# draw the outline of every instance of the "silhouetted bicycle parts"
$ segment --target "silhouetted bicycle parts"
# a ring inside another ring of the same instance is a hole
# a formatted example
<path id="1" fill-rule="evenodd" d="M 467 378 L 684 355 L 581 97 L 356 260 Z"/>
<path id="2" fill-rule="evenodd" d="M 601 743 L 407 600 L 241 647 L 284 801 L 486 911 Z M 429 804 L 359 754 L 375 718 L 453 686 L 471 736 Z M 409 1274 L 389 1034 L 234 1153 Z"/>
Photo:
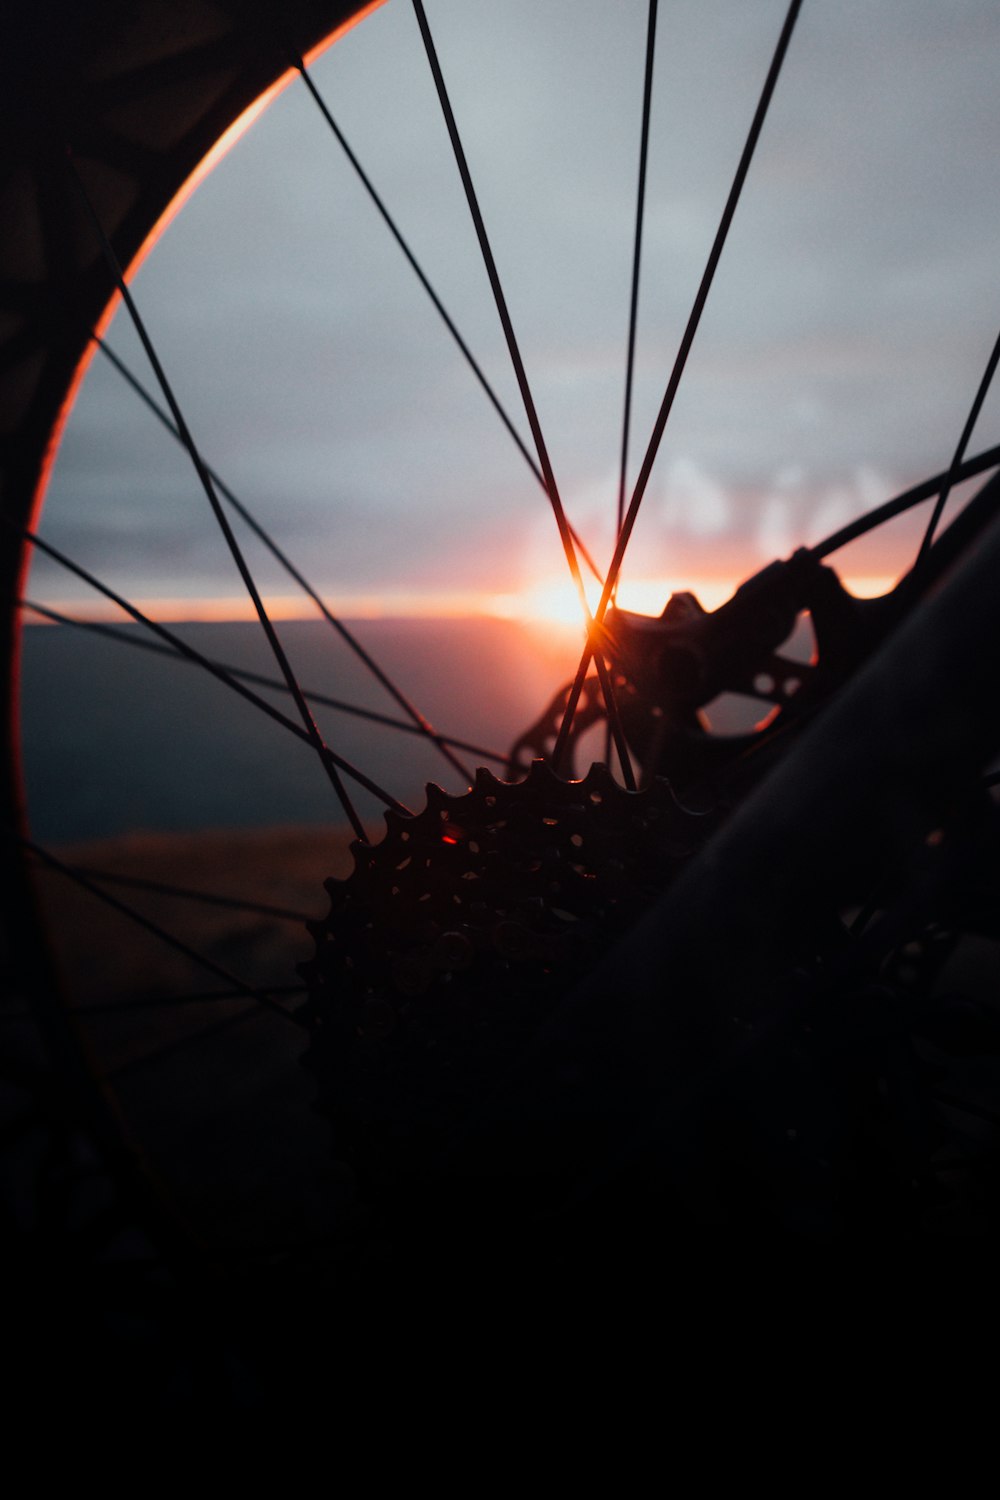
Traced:
<path id="1" fill-rule="evenodd" d="M 779 624 L 812 609 L 821 646 L 812 688 L 803 668 L 800 699 L 774 669 L 784 636 L 758 596 L 715 612 L 716 628 L 677 606 L 653 649 L 630 640 L 626 617 L 607 617 L 606 663 L 623 678 L 622 735 L 640 767 L 723 794 L 726 821 L 612 949 L 550 1009 L 522 1059 L 503 1072 L 416 1176 L 347 1235 L 349 1246 L 291 1247 L 285 1265 L 303 1264 L 338 1296 L 344 1257 L 358 1276 L 370 1276 L 385 1245 L 428 1266 L 449 1237 L 459 1237 L 471 1266 L 503 1260 L 529 1278 L 536 1261 L 583 1266 L 628 1259 L 641 1238 L 654 1261 L 678 1230 L 695 1244 L 719 1226 L 751 1238 L 921 1237 L 956 1210 L 961 1234 L 993 1236 L 996 1097 L 962 1075 L 962 1056 L 992 1059 L 995 1028 L 988 963 L 969 994 L 938 993 L 942 962 L 958 944 L 995 939 L 996 811 L 986 782 L 1000 743 L 994 683 L 1000 639 L 995 478 L 926 554 L 892 603 L 856 607 L 793 588 Z M 9 319 L 0 349 L 5 598 L 4 859 L 12 890 L 8 921 L 12 1125 L 40 1147 L 23 1169 L 17 1205 L 27 1246 L 100 1260 L 122 1234 L 155 1272 L 165 1257 L 195 1284 L 216 1287 L 232 1275 L 171 1212 L 161 1191 L 59 997 L 27 870 L 16 720 L 18 609 L 26 550 L 61 414 L 117 292 L 114 266 L 131 267 L 162 216 L 234 122 L 359 7 L 288 3 L 277 28 L 267 5 L 198 6 L 164 20 L 155 4 L 131 6 L 127 30 L 110 2 L 52 31 L 43 8 L 10 24 L 3 93 L 6 170 L 0 264 Z M 769 732 L 718 748 L 691 724 L 704 682 L 677 704 L 677 734 L 659 739 L 652 710 L 671 711 L 683 654 L 700 670 L 721 663 L 718 688 L 771 676 L 759 694 L 780 709 Z M 977 469 L 961 445 L 953 467 L 927 488 L 931 499 Z M 554 756 L 558 713 L 538 733 Z M 249 1282 L 259 1265 L 251 1256 L 235 1275 Z M 969 1120 L 977 1125 L 976 1149 L 965 1151 Z M 953 1188 L 956 1169 L 975 1201 Z"/>

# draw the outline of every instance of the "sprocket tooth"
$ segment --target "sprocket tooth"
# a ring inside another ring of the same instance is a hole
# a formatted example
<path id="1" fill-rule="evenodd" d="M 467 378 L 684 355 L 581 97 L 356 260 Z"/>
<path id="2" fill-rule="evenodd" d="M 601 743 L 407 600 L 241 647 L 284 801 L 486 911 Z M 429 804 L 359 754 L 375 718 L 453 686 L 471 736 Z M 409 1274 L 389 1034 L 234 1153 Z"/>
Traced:
<path id="1" fill-rule="evenodd" d="M 549 763 L 543 758 L 536 758 L 532 760 L 525 780 L 525 784 L 534 788 L 549 784 L 552 773 L 549 768 Z"/>
<path id="2" fill-rule="evenodd" d="M 443 810 L 449 810 L 449 796 L 437 783 L 428 782 L 425 789 L 426 799 L 426 812 L 439 813 Z"/>
<path id="3" fill-rule="evenodd" d="M 586 807 L 597 807 L 612 798 L 621 788 L 602 760 L 594 760 L 584 778 L 576 783 L 579 788 L 579 795 Z"/>
<path id="4" fill-rule="evenodd" d="M 354 841 L 349 848 L 352 857 L 355 874 L 362 874 L 372 867 L 374 859 L 374 849 L 378 846 L 369 845 L 360 841 Z"/>
<path id="5" fill-rule="evenodd" d="M 474 786 L 470 791 L 469 795 L 483 795 L 490 794 L 495 795 L 497 788 L 510 783 L 501 782 L 492 771 L 485 767 L 477 767 L 475 774 L 475 781 Z"/>
<path id="6" fill-rule="evenodd" d="M 595 791 L 605 796 L 613 796 L 617 793 L 624 791 L 615 780 L 605 762 L 592 762 L 587 774 L 583 779 L 583 786 L 588 794 Z"/>
<path id="7" fill-rule="evenodd" d="M 386 833 L 378 848 L 391 857 L 396 857 L 408 850 L 411 832 L 417 821 L 416 817 L 403 817 L 389 810 L 385 813 Z"/>
<path id="8" fill-rule="evenodd" d="M 470 805 L 470 799 L 473 795 L 470 789 L 459 793 L 451 793 L 445 792 L 445 805 L 444 810 L 448 813 L 450 820 L 458 822 L 462 820 L 465 811 Z"/>
<path id="9" fill-rule="evenodd" d="M 386 808 L 383 813 L 387 836 L 398 835 L 412 825 L 415 820 L 412 815 L 405 815 L 391 808 Z"/>

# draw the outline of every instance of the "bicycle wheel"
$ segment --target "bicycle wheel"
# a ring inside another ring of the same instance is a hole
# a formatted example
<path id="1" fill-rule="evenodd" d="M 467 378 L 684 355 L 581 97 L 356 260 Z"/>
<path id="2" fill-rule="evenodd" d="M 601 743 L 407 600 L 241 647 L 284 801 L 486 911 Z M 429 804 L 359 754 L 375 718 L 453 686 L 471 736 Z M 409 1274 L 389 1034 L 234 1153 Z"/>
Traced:
<path id="1" fill-rule="evenodd" d="M 119 172 L 123 160 L 133 163 L 130 184 L 138 183 L 142 190 L 126 212 L 116 207 L 115 192 L 102 183 L 103 202 L 96 193 L 94 182 L 89 184 L 99 219 L 103 222 L 119 261 L 128 264 L 163 209 L 203 155 L 210 142 L 216 140 L 242 110 L 247 107 L 285 66 L 284 56 L 275 55 L 278 44 L 261 21 L 261 12 L 255 7 L 244 12 L 242 8 L 234 8 L 232 22 L 227 21 L 221 33 L 210 28 L 198 34 L 198 16 L 190 22 L 191 32 L 185 32 L 183 52 L 189 52 L 190 68 L 178 63 L 173 36 L 164 55 L 173 59 L 170 63 L 153 61 L 149 67 L 148 80 L 150 89 L 167 88 L 165 105 L 160 94 L 149 93 L 150 106 L 161 128 L 168 132 L 168 149 L 152 165 L 148 158 L 149 140 L 132 141 L 129 154 L 116 131 L 105 130 L 96 147 L 89 144 L 94 138 L 94 116 L 104 123 L 105 102 L 93 106 L 88 118 L 86 101 L 81 107 L 81 118 L 86 121 L 88 149 L 95 151 L 99 159 L 115 163 Z M 59 189 L 52 188 L 58 204 L 51 211 L 51 220 L 58 222 L 60 210 L 72 219 L 76 241 L 79 246 L 80 265 L 62 266 L 48 293 L 41 298 L 44 311 L 37 316 L 35 327 L 44 330 L 45 338 L 37 337 L 43 348 L 47 348 L 46 340 L 51 338 L 52 346 L 42 383 L 43 391 L 19 430 L 12 451 L 13 495 L 23 514 L 33 494 L 44 448 L 58 422 L 57 414 L 92 327 L 98 320 L 112 292 L 113 283 L 83 204 L 67 209 L 77 189 L 60 164 L 59 172 L 47 157 L 42 178 L 46 186 L 59 180 Z M 178 111 L 169 87 L 175 87 L 187 96 L 193 77 L 205 77 L 208 96 L 204 108 L 197 114 L 197 123 L 184 136 L 180 147 L 169 133 L 174 130 Z M 291 16 L 290 23 L 295 33 L 292 40 L 298 51 L 305 52 L 323 32 L 343 18 L 351 7 L 324 9 L 323 18 L 313 21 L 312 7 L 303 7 L 301 23 L 297 9 Z M 66 54 L 72 57 L 72 66 L 67 65 L 64 57 L 56 57 L 55 71 L 64 66 L 69 77 L 88 76 L 88 65 L 80 56 L 91 57 L 89 51 L 81 55 L 79 38 L 67 38 Z M 764 74 L 775 36 L 781 23 L 783 8 L 776 7 L 771 30 L 757 37 L 754 25 L 754 43 L 760 60 L 759 73 Z M 703 480 L 694 486 L 701 504 L 694 512 L 699 519 L 693 530 L 697 541 L 698 525 L 711 531 L 712 499 L 709 488 Z M 236 1240 L 245 1244 L 250 1226 L 228 1210 L 224 1217 Z M 224 59 L 231 56 L 234 81 L 228 89 L 219 90 L 217 81 L 220 56 Z M 46 945 L 36 934 L 29 943 L 30 968 L 37 974 Z M 52 307 L 72 306 L 74 320 L 71 325 L 56 320 L 57 337 L 51 335 Z M 917 472 L 943 468 L 944 458 L 929 462 L 907 456 L 907 461 L 918 465 Z M 795 162 L 786 160 L 772 180 L 772 191 L 776 192 L 781 185 L 783 172 L 794 171 Z M 746 67 L 745 55 L 734 46 L 730 67 L 736 72 Z M 20 547 L 12 546 L 8 549 L 7 564 L 12 571 L 20 566 Z M 810 44 L 818 55 L 827 39 L 821 29 L 813 35 Z M 778 500 L 799 482 L 786 474 L 778 495 Z M 28 915 L 22 915 L 17 921 L 24 931 L 34 934 Z M 274 1238 L 254 1241 L 254 1252 L 274 1244 Z M 104 59 L 103 48 L 98 46 L 94 55 L 94 68 L 101 66 Z M 745 89 L 751 109 L 757 84 L 757 79 Z M 811 417 L 804 409 L 798 419 L 800 427 L 808 427 Z M 467 556 L 460 558 L 462 577 L 467 576 L 470 566 Z M 136 43 L 136 56 L 147 57 L 144 40 Z M 854 320 L 862 319 L 867 309 L 856 305 L 853 310 Z M 744 439 L 752 425 L 751 419 L 744 419 L 741 428 Z M 122 86 L 122 109 L 130 102 L 128 89 Z M 126 76 L 131 72 L 129 55 L 125 54 L 123 72 Z M 865 95 L 873 117 L 876 111 L 873 95 Z M 141 109 L 143 128 L 149 128 L 149 113 Z M 631 100 L 638 125 L 637 90 Z M 154 33 L 159 23 L 150 10 L 150 26 Z M 66 241 L 56 234 L 56 244 L 65 253 Z M 190 1162 L 182 1162 L 181 1178 L 190 1171 Z M 674 473 L 675 484 L 683 484 L 684 474 Z M 326 1197 L 323 1213 L 327 1211 L 335 1195 Z M 631 238 L 631 230 L 621 237 L 628 248 Z M 200 48 L 193 47 L 190 38 L 199 35 Z M 605 536 L 612 533 L 613 523 L 609 516 Z M 282 1202 L 279 1218 L 287 1214 L 287 1203 Z M 738 299 L 739 287 L 730 291 L 730 299 Z M 636 45 L 633 52 L 641 62 L 641 46 Z M 794 127 L 789 123 L 784 137 L 787 149 L 788 131 Z M 281 1175 L 276 1168 L 268 1174 L 272 1178 Z M 939 441 L 950 451 L 946 438 L 942 436 Z M 646 966 L 647 972 L 653 972 L 654 965 L 649 961 Z M 557 406 L 557 396 L 549 395 L 550 402 Z M 84 149 L 76 147 L 82 164 Z M 45 141 L 46 152 L 54 149 L 49 141 Z M 207 1084 L 210 1091 L 214 1086 L 212 1074 Z M 40 988 L 46 993 L 50 987 L 45 981 Z M 942 420 L 942 432 L 952 430 Z M 205 1208 L 203 1198 L 199 1211 L 204 1216 Z M 323 1230 L 329 1229 L 328 1220 L 323 1219 Z M 304 1215 L 308 1225 L 312 1208 Z M 11 804 L 16 805 L 17 796 L 11 796 Z M 609 66 L 609 59 L 603 58 L 603 66 Z M 117 228 L 115 222 L 120 216 L 122 221 Z M 141 25 L 136 35 L 143 36 Z M 119 51 L 117 39 L 113 49 Z M 13 662 L 12 650 L 7 657 Z M 766 218 L 766 208 L 760 219 Z M 273 1218 L 268 1227 L 273 1230 Z M 12 593 L 18 592 L 9 584 Z"/>

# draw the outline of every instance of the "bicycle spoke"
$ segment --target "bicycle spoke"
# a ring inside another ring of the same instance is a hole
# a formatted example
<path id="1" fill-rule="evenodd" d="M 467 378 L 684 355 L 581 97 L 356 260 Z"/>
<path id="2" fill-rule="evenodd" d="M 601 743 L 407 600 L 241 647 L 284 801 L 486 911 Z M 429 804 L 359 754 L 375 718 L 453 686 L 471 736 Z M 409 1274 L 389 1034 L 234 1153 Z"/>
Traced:
<path id="1" fill-rule="evenodd" d="M 193 994 L 165 996 L 153 996 L 87 1003 L 73 1006 L 74 1015 L 91 1016 L 109 1014 L 131 1013 L 150 1009 L 183 1007 L 190 1005 L 205 1005 L 245 998 L 240 990 L 231 989 L 220 991 L 206 991 Z M 306 993 L 306 987 L 300 983 L 268 987 L 269 995 L 301 995 Z"/>
<path id="2" fill-rule="evenodd" d="M 21 839 L 23 847 L 49 867 L 55 870 L 170 947 L 220 979 L 243 997 L 252 1000 L 262 1007 L 301 1028 L 306 1027 L 306 1022 L 271 998 L 269 994 L 245 983 L 206 955 L 202 954 L 154 922 L 101 888 L 98 884 L 31 840 Z"/>
<path id="3" fill-rule="evenodd" d="M 227 1016 L 195 1033 L 173 1039 L 146 1053 L 113 1066 L 106 1070 L 105 1077 L 110 1081 L 115 1082 L 132 1073 L 153 1064 L 160 1063 L 169 1058 L 215 1038 L 254 1017 L 256 1013 L 248 1007 L 233 1015 Z M 291 1017 L 290 1011 L 283 1013 Z"/>
<path id="4" fill-rule="evenodd" d="M 301 57 L 293 52 L 292 60 L 332 134 L 337 141 L 377 210 L 445 325 L 484 392 L 540 486 L 545 490 L 545 482 L 542 472 L 471 350 L 388 209 L 337 123 Z M 576 530 L 569 524 L 574 543 L 596 580 L 603 584 L 603 576 Z"/>
<path id="5" fill-rule="evenodd" d="M 596 616 L 597 622 L 601 621 L 619 574 L 624 555 L 707 300 L 749 169 L 802 1 L 791 1 L 721 219 L 680 345 L 616 547 Z"/>
<path id="6" fill-rule="evenodd" d="M 935 1089 L 931 1091 L 930 1097 L 948 1108 L 984 1121 L 995 1127 L 1000 1126 L 1000 1110 L 992 1110 L 985 1103 L 972 1101 L 952 1092 L 941 1089 Z"/>
<path id="7" fill-rule="evenodd" d="M 128 628 L 72 617 L 31 600 L 17 599 L 17 606 L 31 611 L 55 623 L 99 635 L 120 643 L 180 661 L 190 660 L 171 646 L 134 635 Z M 309 703 L 323 706 L 401 732 L 426 738 L 428 733 L 418 724 L 405 721 L 337 699 L 313 689 L 303 688 L 304 695 Z M 279 692 L 288 693 L 287 684 L 263 674 L 212 659 L 214 664 L 231 677 Z M 505 766 L 509 764 L 509 756 L 461 738 L 435 732 L 435 738 L 451 748 L 458 749 Z"/>
<path id="8" fill-rule="evenodd" d="M 197 903 L 211 905 L 244 913 L 259 914 L 302 925 L 310 919 L 309 914 L 263 903 L 196 890 L 153 879 L 93 868 L 89 866 L 74 863 L 66 865 L 68 871 L 104 885 L 108 884 L 165 895 Z"/>
<path id="9" fill-rule="evenodd" d="M 646 176 L 657 14 L 657 0 L 649 0 L 639 161 L 639 167 L 627 344 L 626 368 L 615 536 L 620 533 L 624 518 L 633 381 Z M 605 760 L 610 761 L 611 728 L 609 723 L 605 739 Z"/>
<path id="10" fill-rule="evenodd" d="M 634 364 L 646 177 L 658 0 L 650 0 L 649 6 L 645 66 L 638 185 L 630 299 L 625 388 L 618 494 L 616 537 L 621 530 L 624 517 Z"/>
<path id="11" fill-rule="evenodd" d="M 544 478 L 546 491 L 557 523 L 564 552 L 577 591 L 588 630 L 592 619 L 571 533 L 562 503 L 499 276 L 446 86 L 421 0 L 412 0 L 413 6 L 480 247 Z M 624 735 L 621 728 L 612 682 L 598 651 L 595 658 L 626 785 L 634 790 L 635 780 Z"/>
<path id="12" fill-rule="evenodd" d="M 524 407 L 535 444 L 546 492 L 554 512 L 569 567 L 588 618 L 589 611 L 578 564 L 564 509 L 560 497 L 518 344 L 456 122 L 423 6 L 422 0 L 412 0 L 413 6 L 461 179 Z"/>
<path id="13" fill-rule="evenodd" d="M 675 360 L 628 509 L 617 540 L 614 554 L 594 618 L 598 627 L 602 623 L 618 578 L 628 544 L 711 287 L 760 134 L 801 5 L 802 0 L 791 0 L 742 153 Z M 554 751 L 557 758 L 564 752 L 593 651 L 588 640 L 570 695 Z"/>
<path id="14" fill-rule="evenodd" d="M 942 485 L 920 547 L 914 568 L 915 573 L 920 570 L 930 549 L 934 535 L 953 485 L 956 481 L 955 476 L 961 465 L 969 442 L 1000 359 L 1000 333 L 996 340 L 950 465 Z"/>
<path id="15" fill-rule="evenodd" d="M 246 998 L 242 991 L 230 989 L 197 992 L 193 994 L 162 996 L 158 995 L 107 1001 L 92 1002 L 72 1005 L 73 1014 L 79 1016 L 90 1016 L 125 1013 L 161 1008 L 172 1008 Z M 307 991 L 306 986 L 300 984 L 268 985 L 268 992 L 271 996 L 286 995 L 304 995 Z M 22 1021 L 34 1015 L 29 1007 L 23 1006 L 17 1010 L 5 1010 L 0 1013 L 0 1025 L 9 1021 Z"/>
<path id="16" fill-rule="evenodd" d="M 409 716 L 420 732 L 436 744 L 450 765 L 468 780 L 473 779 L 467 767 L 448 753 L 448 746 L 454 742 L 439 734 L 374 660 L 344 623 L 331 611 L 322 597 L 248 509 L 210 466 L 205 466 L 217 490 L 318 608 L 323 616 L 371 673 Z M 123 361 L 98 334 L 92 332 L 91 337 L 145 403 L 177 441 L 183 442 L 182 436 L 168 415 Z"/>
<path id="17" fill-rule="evenodd" d="M 976 476 L 1000 464 L 1000 444 L 962 463 L 956 471 L 944 471 L 922 482 L 848 524 L 808 550 L 815 559 L 821 560 L 888 521 L 930 498 L 947 482 L 954 484 Z"/>
<path id="18" fill-rule="evenodd" d="M 316 750 L 338 798 L 357 836 L 366 842 L 367 834 L 334 763 L 323 753 L 325 746 L 245 560 L 220 503 L 214 485 L 184 417 L 126 281 L 123 270 L 76 167 L 72 153 L 67 152 L 70 171 L 98 237 L 107 264 L 152 367 L 200 483 L 253 604 L 263 630 L 298 710 L 310 742 Z"/>
<path id="19" fill-rule="evenodd" d="M 135 621 L 144 626 L 172 645 L 177 652 L 200 666 L 304 742 L 311 744 L 311 738 L 305 729 L 245 685 L 229 675 L 225 669 L 195 649 L 161 623 L 153 620 L 111 588 L 35 533 L 8 521 L 8 525 L 25 539 L 121 608 Z M 324 744 L 320 753 L 336 768 L 343 771 L 390 808 L 404 816 L 413 816 L 409 809 L 348 761 Z"/>

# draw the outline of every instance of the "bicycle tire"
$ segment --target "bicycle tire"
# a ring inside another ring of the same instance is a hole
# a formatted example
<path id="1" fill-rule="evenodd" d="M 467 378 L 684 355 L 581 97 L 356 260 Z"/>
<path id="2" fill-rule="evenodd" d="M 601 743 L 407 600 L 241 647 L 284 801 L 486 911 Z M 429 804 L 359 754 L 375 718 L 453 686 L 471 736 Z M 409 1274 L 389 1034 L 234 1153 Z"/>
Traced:
<path id="1" fill-rule="evenodd" d="M 670 895 L 655 921 L 673 932 L 671 911 L 688 912 L 687 931 L 699 931 L 714 951 L 727 952 L 725 936 L 739 921 L 740 895 L 762 844 L 775 843 L 766 857 L 770 866 L 782 866 L 784 883 L 767 898 L 778 906 L 792 899 L 791 874 L 806 860 L 829 810 L 832 792 L 823 775 L 823 752 L 815 748 L 827 726 L 798 753 L 783 776 L 802 792 L 793 826 L 784 825 L 774 810 L 775 782 L 748 804 L 723 844 L 730 872 L 742 869 L 741 881 L 720 885 L 715 852 L 694 865 L 680 892 Z M 87 343 L 89 325 L 98 323 L 115 291 L 97 252 L 92 250 L 79 265 L 62 265 L 41 296 L 34 295 L 29 309 L 37 331 L 58 324 L 57 312 L 69 302 L 81 317 L 48 351 L 33 400 L 21 398 L 25 410 L 5 453 L 4 502 L 16 521 L 30 517 L 44 476 L 45 459 Z M 261 7 L 232 5 L 230 11 L 237 82 L 203 109 L 180 149 L 171 144 L 169 167 L 121 220 L 111 239 L 121 264 L 132 264 L 163 212 L 223 132 L 286 70 L 286 59 L 275 55 L 272 44 L 259 51 Z M 904 659 L 894 648 L 878 662 L 880 700 L 889 705 L 912 691 L 922 700 L 913 722 L 926 723 L 945 701 L 955 714 L 969 685 L 956 668 L 971 650 L 971 635 L 959 633 L 940 659 L 931 680 L 914 686 L 909 677 L 892 682 Z M 865 764 L 872 798 L 894 805 L 892 770 L 899 758 L 895 741 L 864 733 L 864 720 L 871 717 L 870 687 L 846 692 L 837 711 L 849 724 L 856 767 Z M 14 951 L 27 956 L 19 982 L 38 993 L 38 1013 L 44 1015 L 54 989 L 24 880 L 13 910 Z M 88 39 L 96 44 L 99 26 L 92 14 L 82 36 L 75 27 L 67 31 L 44 67 L 46 96 L 60 98 L 60 113 L 80 92 L 68 83 L 88 74 Z M 13 709 L 17 646 L 9 639 L 3 656 L 11 674 L 7 684 L 6 759 L 8 868 L 22 870 L 19 779 Z M 648 931 L 613 962 L 630 972 L 637 1006 L 655 1006 L 661 968 L 674 961 L 672 948 L 650 950 Z M 355 6 L 287 6 L 296 47 L 307 53 L 335 25 L 360 12 Z M 18 327 L 3 350 L 10 380 L 23 377 L 38 344 Z M 966 623 L 995 639 L 995 620 L 979 611 L 987 592 L 978 564 L 964 587 L 977 608 L 968 610 Z M 40 51 L 34 26 L 26 27 L 18 48 L 8 53 L 15 78 L 31 74 Z M 973 756 L 981 764 L 995 749 L 992 723 L 972 729 L 958 756 Z M 48 171 L 65 137 L 65 119 L 59 118 L 37 133 Z M 20 545 L 4 549 L 6 590 L 16 598 Z M 953 774 L 949 757 L 928 760 L 929 785 L 939 786 Z M 151 4 L 136 11 L 136 37 L 141 36 L 147 18 L 154 33 L 160 25 L 158 9 Z M 166 131 L 175 111 L 169 96 L 156 95 L 155 112 Z M 52 209 L 53 217 L 79 218 L 68 181 L 63 204 Z M 729 947 L 730 964 L 713 984 L 716 996 L 734 982 L 734 948 Z M 102 1126 L 110 1150 L 121 1150 L 120 1131 L 106 1120 Z M 931 615 L 939 632 L 959 614 L 953 599 L 944 614 Z M 93 1081 L 79 1060 L 72 1063 L 86 1097 Z M 708 928 L 690 921 L 691 903 L 703 914 L 715 912 Z M 12 83 L 5 96 L 21 98 L 18 107 L 37 111 L 37 95 L 26 102 Z M 119 8 L 109 3 L 102 24 L 110 26 Z M 192 36 L 197 33 L 198 6 L 188 13 Z M 55 1018 L 51 1035 L 61 1039 L 62 1017 Z M 889 833 L 876 818 L 870 825 L 885 839 Z M 181 73 L 176 86 L 187 90 L 191 79 Z M 24 118 L 12 112 L 10 135 Z M 843 839 L 855 824 L 846 819 L 839 835 Z M 120 216 L 113 203 L 107 213 L 111 223 Z M 19 219 L 23 212 L 15 196 L 11 204 Z M 16 410 L 16 397 L 8 392 L 10 410 Z M 7 244 L 19 249 L 16 235 Z"/>

